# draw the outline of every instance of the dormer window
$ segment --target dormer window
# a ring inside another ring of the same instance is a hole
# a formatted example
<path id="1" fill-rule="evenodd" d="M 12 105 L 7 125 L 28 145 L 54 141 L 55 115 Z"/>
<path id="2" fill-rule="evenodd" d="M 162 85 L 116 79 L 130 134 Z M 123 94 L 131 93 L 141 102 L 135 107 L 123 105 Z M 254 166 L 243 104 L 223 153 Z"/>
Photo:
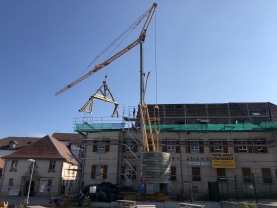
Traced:
<path id="1" fill-rule="evenodd" d="M 9 148 L 14 148 L 16 146 L 14 141 L 10 141 L 9 144 Z"/>

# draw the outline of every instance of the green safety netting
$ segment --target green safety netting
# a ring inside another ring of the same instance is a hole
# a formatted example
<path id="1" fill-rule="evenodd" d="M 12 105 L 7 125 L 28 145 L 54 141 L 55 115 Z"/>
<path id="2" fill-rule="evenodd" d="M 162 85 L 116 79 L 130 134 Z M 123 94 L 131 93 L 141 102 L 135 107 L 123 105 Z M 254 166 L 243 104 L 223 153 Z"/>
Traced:
<path id="1" fill-rule="evenodd" d="M 93 131 L 110 130 L 121 130 L 123 129 L 125 124 L 123 123 L 84 123 L 80 124 L 75 124 L 75 130 L 78 131 Z"/>
<path id="2" fill-rule="evenodd" d="M 277 122 L 261 122 L 263 123 L 255 124 L 250 123 L 242 124 L 161 124 L 160 126 L 160 130 L 169 131 L 189 131 L 193 132 L 204 131 L 218 132 L 223 131 L 270 131 L 274 129 L 277 129 Z M 152 129 L 154 129 L 157 127 L 154 125 L 152 125 Z M 146 129 L 149 130 L 149 126 L 147 124 Z"/>
<path id="3" fill-rule="evenodd" d="M 163 131 L 188 131 L 192 132 L 207 131 L 213 132 L 234 131 L 240 132 L 247 131 L 270 131 L 274 129 L 277 129 L 277 122 L 261 122 L 263 123 L 255 124 L 250 123 L 242 124 L 161 124 L 160 126 L 160 130 Z M 124 123 L 84 123 L 80 124 L 75 124 L 75 131 L 99 131 L 104 130 L 108 131 L 115 130 L 123 130 L 125 125 Z M 157 127 L 154 125 L 152 125 L 152 130 L 155 130 Z M 149 130 L 149 126 L 147 124 L 145 129 Z"/>

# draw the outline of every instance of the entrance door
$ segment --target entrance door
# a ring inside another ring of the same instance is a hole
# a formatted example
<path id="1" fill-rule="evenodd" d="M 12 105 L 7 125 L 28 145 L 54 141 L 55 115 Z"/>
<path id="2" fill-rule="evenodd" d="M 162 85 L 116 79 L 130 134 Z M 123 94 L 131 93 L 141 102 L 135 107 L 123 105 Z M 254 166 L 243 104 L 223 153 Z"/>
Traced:
<path id="1" fill-rule="evenodd" d="M 31 183 L 30 191 L 29 196 L 35 196 L 34 189 L 34 181 L 31 181 Z M 30 182 L 30 181 L 26 182 L 24 192 L 24 196 L 27 196 L 29 186 L 29 182 Z"/>

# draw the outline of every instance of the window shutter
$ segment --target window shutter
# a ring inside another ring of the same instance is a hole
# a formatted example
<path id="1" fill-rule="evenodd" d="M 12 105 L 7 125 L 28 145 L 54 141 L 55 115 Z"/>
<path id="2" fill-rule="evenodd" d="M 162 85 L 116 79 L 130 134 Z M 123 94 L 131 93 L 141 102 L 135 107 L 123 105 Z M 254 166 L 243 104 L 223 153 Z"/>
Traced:
<path id="1" fill-rule="evenodd" d="M 223 142 L 223 151 L 224 153 L 228 153 L 228 150 L 227 141 L 223 141 L 222 144 Z"/>
<path id="2" fill-rule="evenodd" d="M 124 174 L 125 176 L 125 166 L 122 166 L 121 169 L 121 175 L 120 176 L 121 180 L 124 180 L 125 178 Z"/>
<path id="3" fill-rule="evenodd" d="M 255 144 L 254 147 L 254 153 L 259 153 L 258 147 L 259 145 L 257 141 L 255 141 L 254 144 Z"/>
<path id="4" fill-rule="evenodd" d="M 91 179 L 95 179 L 96 165 L 92 165 L 91 172 Z"/>
<path id="5" fill-rule="evenodd" d="M 239 153 L 239 149 L 237 145 L 238 145 L 238 141 L 234 140 L 233 142 L 234 146 L 234 151 L 235 153 Z"/>
<path id="6" fill-rule="evenodd" d="M 136 179 L 136 172 L 135 171 L 136 171 L 136 166 L 133 166 L 133 168 L 134 170 L 132 170 L 132 180 L 135 180 Z M 134 170 L 135 170 L 135 171 Z"/>
<path id="7" fill-rule="evenodd" d="M 210 152 L 214 152 L 214 147 L 213 144 L 214 146 L 214 141 L 210 141 Z"/>
<path id="8" fill-rule="evenodd" d="M 179 141 L 175 141 L 175 145 L 177 145 L 175 147 L 176 153 L 180 153 L 180 148 Z"/>
<path id="9" fill-rule="evenodd" d="M 263 180 L 264 183 L 272 183 L 271 169 L 269 168 L 262 168 L 262 172 Z"/>
<path id="10" fill-rule="evenodd" d="M 176 174 L 176 167 L 175 166 L 171 166 L 171 181 L 176 181 L 176 177 L 177 179 Z"/>
<path id="11" fill-rule="evenodd" d="M 109 166 L 105 165 L 103 167 L 103 179 L 107 179 L 107 167 Z"/>
<path id="12" fill-rule="evenodd" d="M 249 168 L 242 168 L 243 181 L 246 182 L 252 182 L 252 180 L 251 169 Z"/>
<path id="13" fill-rule="evenodd" d="M 268 153 L 267 147 L 265 146 L 263 146 L 263 149 L 264 153 Z M 266 145 L 266 141 L 262 141 L 261 143 L 262 145 Z"/>
<path id="14" fill-rule="evenodd" d="M 201 141 L 199 140 L 198 144 L 199 142 L 199 151 L 200 153 L 204 153 L 204 148 L 202 139 Z"/>
<path id="15" fill-rule="evenodd" d="M 192 167 L 192 180 L 195 181 L 201 181 L 201 178 L 200 167 Z"/>
<path id="16" fill-rule="evenodd" d="M 186 143 L 186 153 L 190 153 L 190 141 L 187 140 Z"/>
<path id="17" fill-rule="evenodd" d="M 122 152 L 126 152 L 126 145 L 125 147 L 126 143 L 126 140 L 123 140 L 122 148 Z"/>
<path id="18" fill-rule="evenodd" d="M 93 152 L 97 152 L 98 142 L 99 141 L 93 141 Z"/>
<path id="19" fill-rule="evenodd" d="M 153 149 L 152 142 L 150 141 L 148 141 L 149 151 L 153 151 Z"/>
<path id="20" fill-rule="evenodd" d="M 133 144 L 134 142 L 134 147 L 132 151 L 135 152 L 139 151 L 138 150 L 138 146 L 136 142 L 134 140 Z"/>
<path id="21" fill-rule="evenodd" d="M 163 143 L 162 150 L 163 148 L 163 152 L 167 152 L 166 140 L 163 140 L 162 145 Z"/>
<path id="22" fill-rule="evenodd" d="M 110 139 L 105 139 L 106 144 L 105 151 L 105 152 L 109 152 L 110 148 Z"/>
<path id="23" fill-rule="evenodd" d="M 227 180 L 225 179 L 226 177 L 226 173 L 224 168 L 218 168 L 216 169 L 217 171 L 217 180 L 222 182 Z"/>
<path id="24" fill-rule="evenodd" d="M 246 148 L 248 148 L 248 153 L 253 153 L 253 145 L 251 141 L 247 141 L 246 144 L 250 145 Z"/>

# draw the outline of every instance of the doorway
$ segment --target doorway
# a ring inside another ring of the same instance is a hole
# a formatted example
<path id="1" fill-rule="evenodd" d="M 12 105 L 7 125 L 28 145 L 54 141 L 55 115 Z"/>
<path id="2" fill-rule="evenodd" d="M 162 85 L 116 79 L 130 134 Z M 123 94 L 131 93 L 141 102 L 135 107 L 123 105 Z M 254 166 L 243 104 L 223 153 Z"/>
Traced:
<path id="1" fill-rule="evenodd" d="M 35 196 L 34 187 L 34 181 L 31 181 L 31 183 L 29 196 Z M 25 190 L 24 188 L 25 192 L 24 190 L 24 196 L 27 196 L 29 185 L 30 180 L 29 182 L 28 180 L 25 184 Z"/>

